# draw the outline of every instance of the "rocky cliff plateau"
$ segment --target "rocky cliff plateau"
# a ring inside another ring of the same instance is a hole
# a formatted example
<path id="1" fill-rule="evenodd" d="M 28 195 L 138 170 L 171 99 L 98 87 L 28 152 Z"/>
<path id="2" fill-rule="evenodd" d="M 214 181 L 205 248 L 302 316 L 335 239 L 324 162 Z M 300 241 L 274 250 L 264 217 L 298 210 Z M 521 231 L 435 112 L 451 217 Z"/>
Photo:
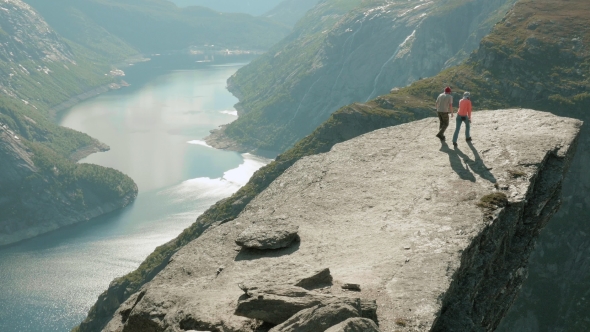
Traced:
<path id="1" fill-rule="evenodd" d="M 237 219 L 216 222 L 198 238 L 179 250 L 156 277 L 128 299 L 103 331 L 264 331 L 277 324 L 271 331 L 303 331 L 305 324 L 316 324 L 316 330 L 349 331 L 342 325 L 371 324 L 367 319 L 374 320 L 382 331 L 493 331 L 512 304 L 527 274 L 528 259 L 539 233 L 560 206 L 562 181 L 575 152 L 581 121 L 524 109 L 475 113 L 473 124 L 474 143 L 461 141 L 455 149 L 433 137 L 439 124 L 432 118 L 378 130 L 334 146 L 331 151 L 299 160 L 245 207 Z M 275 243 L 285 240 L 281 249 L 265 249 L 268 243 Z M 295 240 L 285 234 L 297 232 Z"/>

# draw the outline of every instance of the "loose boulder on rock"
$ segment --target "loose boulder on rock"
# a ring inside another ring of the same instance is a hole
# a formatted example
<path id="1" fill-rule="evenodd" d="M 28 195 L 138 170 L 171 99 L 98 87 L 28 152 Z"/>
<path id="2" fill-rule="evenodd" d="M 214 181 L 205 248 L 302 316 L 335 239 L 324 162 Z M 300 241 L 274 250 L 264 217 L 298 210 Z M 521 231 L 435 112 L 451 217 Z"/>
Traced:
<path id="1" fill-rule="evenodd" d="M 271 224 L 267 223 L 262 225 L 254 224 L 243 231 L 235 241 L 238 245 L 244 248 L 261 250 L 287 248 L 298 238 L 298 226 L 285 223 L 275 222 Z"/>
<path id="2" fill-rule="evenodd" d="M 340 323 L 350 318 L 360 317 L 360 313 L 358 309 L 348 305 L 340 303 L 333 303 L 335 304 L 320 305 L 307 309 L 301 311 L 296 314 L 283 323 L 272 328 L 269 332 L 309 332 L 324 331 L 330 327 Z"/>
<path id="3" fill-rule="evenodd" d="M 380 332 L 380 331 L 376 323 L 369 319 L 365 318 L 350 318 L 342 322 L 327 329 L 325 332 Z"/>

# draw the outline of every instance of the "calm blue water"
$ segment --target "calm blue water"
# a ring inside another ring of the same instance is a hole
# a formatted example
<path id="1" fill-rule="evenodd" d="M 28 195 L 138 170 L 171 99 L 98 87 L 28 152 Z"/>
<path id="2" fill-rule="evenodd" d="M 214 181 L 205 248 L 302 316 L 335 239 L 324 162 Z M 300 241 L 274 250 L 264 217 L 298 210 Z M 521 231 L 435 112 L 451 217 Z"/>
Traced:
<path id="1" fill-rule="evenodd" d="M 146 256 L 158 246 L 172 239 L 193 222 L 197 216 L 218 200 L 230 195 L 247 182 L 251 174 L 269 161 L 258 157 L 213 149 L 200 140 L 212 129 L 236 119 L 233 106 L 237 101 L 225 88 L 227 78 L 247 62 L 248 58 L 219 59 L 217 63 L 198 64 L 188 56 L 167 56 L 128 68 L 125 79 L 131 87 L 108 93 L 82 103 L 62 115 L 61 124 L 89 134 L 109 145 L 112 151 L 92 155 L 82 161 L 116 168 L 131 176 L 140 187 L 140 194 L 132 206 L 89 222 L 64 229 L 0 250 L 0 332 L 25 331 L 68 331 L 82 320 L 100 293 L 104 291 L 112 279 L 125 274 L 136 268 Z"/>

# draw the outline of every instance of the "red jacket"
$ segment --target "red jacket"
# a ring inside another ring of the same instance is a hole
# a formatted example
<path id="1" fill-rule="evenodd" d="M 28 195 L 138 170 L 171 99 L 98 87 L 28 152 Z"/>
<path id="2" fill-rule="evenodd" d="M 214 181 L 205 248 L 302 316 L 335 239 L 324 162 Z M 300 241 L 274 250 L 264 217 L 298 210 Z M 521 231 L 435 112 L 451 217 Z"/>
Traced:
<path id="1" fill-rule="evenodd" d="M 458 116 L 467 116 L 471 121 L 472 108 L 472 104 L 470 100 L 466 98 L 464 98 L 460 100 L 459 104 L 459 108 L 458 113 L 457 111 Z"/>

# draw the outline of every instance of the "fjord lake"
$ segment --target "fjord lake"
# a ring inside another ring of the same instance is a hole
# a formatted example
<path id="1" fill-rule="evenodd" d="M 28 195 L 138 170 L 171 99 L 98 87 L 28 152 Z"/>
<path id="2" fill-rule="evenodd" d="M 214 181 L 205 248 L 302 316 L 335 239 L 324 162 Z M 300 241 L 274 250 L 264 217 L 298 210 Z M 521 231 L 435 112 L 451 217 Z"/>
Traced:
<path id="1" fill-rule="evenodd" d="M 92 305 L 113 279 L 134 270 L 156 247 L 173 239 L 211 205 L 235 192 L 248 181 L 252 174 L 271 160 L 252 155 L 218 150 L 208 146 L 203 140 L 209 131 L 238 118 L 233 106 L 238 100 L 226 90 L 226 80 L 240 68 L 251 60 L 253 56 L 217 56 L 213 62 L 197 62 L 198 58 L 186 55 L 153 56 L 150 61 L 124 68 L 126 81 L 130 86 L 89 99 L 60 114 L 59 121 L 61 125 L 86 133 L 110 146 L 110 151 L 93 154 L 80 161 L 114 168 L 130 176 L 139 186 L 139 194 L 135 202 L 126 208 L 95 219 L 34 238 L 0 250 L 0 332 L 23 331 L 68 331 L 81 322 Z"/>

